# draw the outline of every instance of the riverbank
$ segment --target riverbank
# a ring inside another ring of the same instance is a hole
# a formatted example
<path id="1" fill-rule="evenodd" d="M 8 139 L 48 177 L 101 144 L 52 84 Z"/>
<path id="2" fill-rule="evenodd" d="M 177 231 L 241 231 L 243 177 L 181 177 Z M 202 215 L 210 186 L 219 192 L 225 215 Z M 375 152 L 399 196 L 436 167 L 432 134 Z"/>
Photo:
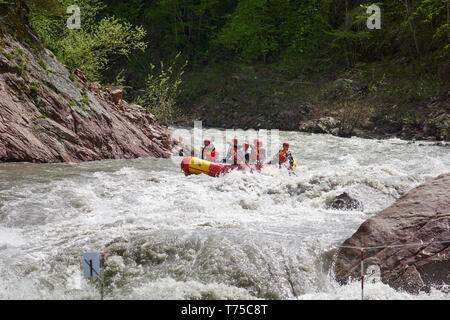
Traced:
<path id="1" fill-rule="evenodd" d="M 429 71 L 436 66 L 424 58 L 420 67 L 412 67 L 419 62 L 396 59 L 373 63 L 359 64 L 348 70 L 321 75 L 313 74 L 303 77 L 289 78 L 286 73 L 276 71 L 276 66 L 258 65 L 254 64 L 243 67 L 241 63 L 224 62 L 215 66 L 208 66 L 199 71 L 186 75 L 184 89 L 185 93 L 180 97 L 181 111 L 173 118 L 176 125 L 193 126 L 193 120 L 201 120 L 204 127 L 210 127 L 250 129 L 274 129 L 316 133 L 324 133 L 344 137 L 355 136 L 372 139 L 398 138 L 407 140 L 450 141 L 450 89 L 447 71 L 450 70 L 450 64 L 442 66 L 440 73 L 432 76 Z"/>

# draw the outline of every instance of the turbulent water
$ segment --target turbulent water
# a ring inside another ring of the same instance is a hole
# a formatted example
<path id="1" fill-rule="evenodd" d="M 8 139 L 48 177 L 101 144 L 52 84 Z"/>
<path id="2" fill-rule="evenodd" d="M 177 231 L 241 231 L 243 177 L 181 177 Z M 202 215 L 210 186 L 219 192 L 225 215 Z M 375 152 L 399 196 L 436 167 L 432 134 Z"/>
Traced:
<path id="1" fill-rule="evenodd" d="M 99 284 L 83 277 L 81 257 L 84 252 L 109 252 L 103 269 L 105 299 L 359 299 L 361 294 L 359 282 L 341 286 L 335 282 L 331 268 L 336 247 L 355 232 L 361 223 L 414 187 L 442 173 L 450 171 L 450 149 L 427 144 L 411 143 L 395 139 L 382 141 L 355 138 L 347 139 L 324 135 L 311 135 L 294 132 L 280 132 L 280 139 L 289 141 L 299 165 L 294 176 L 277 169 L 266 169 L 262 173 L 234 172 L 218 178 L 201 175 L 184 176 L 180 168 L 181 156 L 170 159 L 140 159 L 57 164 L 36 164 L 12 163 L 0 165 L 0 299 L 100 299 Z M 365 299 L 450 299 L 449 293 L 433 290 L 430 294 L 412 295 L 394 290 L 373 277 L 365 286 Z M 326 208 L 332 199 L 344 191 L 348 191 L 364 204 L 364 211 L 340 211 Z"/>

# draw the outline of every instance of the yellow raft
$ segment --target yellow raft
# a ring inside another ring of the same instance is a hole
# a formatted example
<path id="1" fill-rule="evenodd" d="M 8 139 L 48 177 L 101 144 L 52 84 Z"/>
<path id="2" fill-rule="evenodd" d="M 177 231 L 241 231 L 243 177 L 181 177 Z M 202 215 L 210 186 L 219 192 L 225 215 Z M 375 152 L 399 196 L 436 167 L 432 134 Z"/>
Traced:
<path id="1" fill-rule="evenodd" d="M 229 172 L 234 169 L 245 170 L 256 170 L 258 171 L 266 167 L 273 167 L 278 168 L 281 166 L 277 164 L 267 164 L 259 166 L 254 164 L 250 165 L 242 164 L 225 164 L 212 162 L 195 157 L 190 156 L 183 159 L 181 163 L 181 167 L 185 174 L 206 174 L 210 176 L 216 177 Z M 297 162 L 294 158 L 294 164 L 290 171 L 294 171 L 297 166 Z"/>

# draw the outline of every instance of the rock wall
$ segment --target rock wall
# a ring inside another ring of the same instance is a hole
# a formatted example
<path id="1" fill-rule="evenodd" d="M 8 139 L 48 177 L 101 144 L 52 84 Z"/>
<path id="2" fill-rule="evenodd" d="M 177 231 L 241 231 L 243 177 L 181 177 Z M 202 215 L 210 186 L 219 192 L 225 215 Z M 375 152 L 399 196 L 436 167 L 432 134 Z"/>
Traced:
<path id="1" fill-rule="evenodd" d="M 38 37 L 25 23 L 26 37 L 20 41 L 8 31 L 14 27 L 13 23 L 7 28 L 8 21 L 3 17 L 4 27 L 1 31 L 0 48 L 0 162 L 22 161 L 29 162 L 55 162 L 70 161 L 74 162 L 107 159 L 146 157 L 170 157 L 172 152 L 178 152 L 180 148 L 179 142 L 173 139 L 169 130 L 161 125 L 155 117 L 145 109 L 122 100 L 122 89 L 118 87 L 103 87 L 97 83 L 89 83 L 79 69 L 72 74 L 57 60 L 53 54 L 39 43 Z"/>
<path id="2" fill-rule="evenodd" d="M 409 246 L 402 246 L 365 250 L 364 265 L 366 269 L 373 265 L 379 265 L 381 273 L 381 281 L 397 289 L 401 289 L 413 293 L 421 291 L 427 291 L 433 286 L 450 285 L 450 172 L 439 176 L 431 181 L 415 188 L 399 199 L 395 203 L 364 222 L 354 234 L 342 244 L 342 246 L 361 247 L 371 247 L 402 244 Z M 341 248 L 337 253 L 334 269 L 337 280 L 342 283 L 346 283 L 351 278 L 360 279 L 360 250 L 356 249 Z M 416 245 L 408 245 L 408 244 L 424 243 Z"/>

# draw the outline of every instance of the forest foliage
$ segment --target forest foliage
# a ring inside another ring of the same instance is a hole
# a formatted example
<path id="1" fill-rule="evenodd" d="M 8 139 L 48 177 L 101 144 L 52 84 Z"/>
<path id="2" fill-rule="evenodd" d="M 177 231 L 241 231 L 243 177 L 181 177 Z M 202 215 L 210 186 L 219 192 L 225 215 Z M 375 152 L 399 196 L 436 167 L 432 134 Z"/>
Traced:
<path id="1" fill-rule="evenodd" d="M 31 1 L 27 4 L 31 10 L 31 24 L 40 35 L 48 47 L 54 51 L 57 57 L 71 69 L 81 69 L 90 80 L 101 80 L 103 72 L 114 63 L 121 56 L 128 57 L 136 50 L 144 51 L 146 47 L 145 41 L 142 41 L 146 34 L 146 30 L 141 26 L 136 26 L 127 21 L 123 21 L 111 15 L 104 16 L 100 13 L 106 8 L 105 4 L 98 0 L 61 0 L 55 1 L 55 6 L 42 6 L 41 1 Z M 67 27 L 69 16 L 66 9 L 74 4 L 80 7 L 80 29 L 72 29 Z"/>
<path id="2" fill-rule="evenodd" d="M 173 57 L 179 52 L 195 64 L 201 65 L 224 59 L 242 58 L 247 62 L 261 61 L 268 64 L 276 62 L 287 67 L 296 66 L 296 71 L 315 70 L 335 64 L 352 64 L 359 60 L 369 60 L 396 53 L 409 57 L 415 57 L 430 52 L 437 58 L 449 59 L 450 26 L 449 21 L 449 0 L 400 0 L 371 2 L 367 0 L 170 0 L 132 0 L 127 2 L 112 0 L 31 0 L 26 2 L 32 9 L 31 22 L 50 48 L 61 54 L 64 61 L 97 50 L 102 53 L 100 66 L 104 67 L 104 58 L 114 54 L 127 56 L 135 50 L 147 50 L 144 55 L 158 61 Z M 367 6 L 377 4 L 381 9 L 382 28 L 378 30 L 369 30 L 366 26 Z M 80 6 L 82 26 L 80 30 L 71 30 L 64 26 L 68 17 L 66 7 L 74 4 Z M 83 67 L 100 70 L 96 64 L 100 63 L 90 57 L 86 57 L 89 61 L 71 61 L 72 66 L 78 63 Z M 42 6 L 42 2 L 55 2 L 53 6 Z"/>
<path id="3" fill-rule="evenodd" d="M 146 91 L 145 86 L 149 78 L 157 79 L 161 74 L 163 65 L 171 65 L 179 52 L 188 63 L 187 73 L 230 61 L 244 66 L 258 64 L 282 73 L 291 78 L 308 75 L 323 74 L 351 68 L 361 62 L 366 63 L 381 61 L 387 59 L 398 59 L 410 65 L 424 65 L 431 74 L 442 72 L 442 66 L 450 59 L 450 19 L 449 0 L 329 0 L 132 0 L 128 1 L 108 0 L 28 0 L 27 4 L 31 10 L 31 24 L 40 35 L 48 47 L 54 51 L 58 58 L 70 68 L 79 68 L 92 80 L 97 80 L 103 83 L 111 82 L 119 72 L 125 70 L 126 83 L 134 88 L 136 95 Z M 68 17 L 67 6 L 76 4 L 81 8 L 81 28 L 73 30 L 66 27 Z M 369 29 L 366 24 L 369 15 L 366 10 L 373 3 L 381 8 L 381 29 Z M 0 0 L 3 6 L 13 3 L 18 4 L 21 0 Z"/>

